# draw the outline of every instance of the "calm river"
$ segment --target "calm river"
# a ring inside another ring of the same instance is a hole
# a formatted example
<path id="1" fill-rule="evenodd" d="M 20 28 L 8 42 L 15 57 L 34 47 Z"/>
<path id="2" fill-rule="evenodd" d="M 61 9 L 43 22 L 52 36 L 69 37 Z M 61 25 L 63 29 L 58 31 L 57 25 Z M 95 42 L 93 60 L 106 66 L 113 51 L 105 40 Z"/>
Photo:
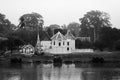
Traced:
<path id="1" fill-rule="evenodd" d="M 120 65 L 119 63 L 115 64 L 116 63 L 100 64 L 90 64 L 86 63 L 78 64 L 70 64 L 68 65 L 64 64 L 57 66 L 59 65 L 54 66 L 53 64 L 29 64 L 31 63 L 16 64 L 0 63 L 0 80 L 120 80 Z"/>

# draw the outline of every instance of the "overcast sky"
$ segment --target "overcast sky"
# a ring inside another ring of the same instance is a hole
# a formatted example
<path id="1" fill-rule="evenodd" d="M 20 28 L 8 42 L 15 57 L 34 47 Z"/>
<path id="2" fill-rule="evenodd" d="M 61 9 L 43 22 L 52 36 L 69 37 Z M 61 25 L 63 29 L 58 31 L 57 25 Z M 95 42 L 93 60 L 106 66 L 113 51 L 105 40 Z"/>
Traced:
<path id="1" fill-rule="evenodd" d="M 114 27 L 120 28 L 120 0 L 0 0 L 0 13 L 1 13 L 5 14 L 8 19 L 13 23 L 16 25 L 18 25 L 20 16 L 22 16 L 24 14 L 34 12 L 41 14 L 44 18 L 45 26 L 47 26 L 51 24 L 56 24 L 61 25 L 65 24 L 67 25 L 71 22 L 79 22 L 79 18 L 82 18 L 85 13 L 92 10 L 98 10 L 106 12 L 110 14 L 111 18 L 111 23 L 113 24 L 113 28 Z"/>

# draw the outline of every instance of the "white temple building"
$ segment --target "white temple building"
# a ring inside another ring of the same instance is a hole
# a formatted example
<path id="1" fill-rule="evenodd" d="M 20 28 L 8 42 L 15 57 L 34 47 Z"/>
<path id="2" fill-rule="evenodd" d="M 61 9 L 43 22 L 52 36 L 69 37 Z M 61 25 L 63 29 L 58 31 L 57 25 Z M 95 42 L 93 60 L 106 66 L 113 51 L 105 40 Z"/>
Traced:
<path id="1" fill-rule="evenodd" d="M 71 53 L 73 49 L 74 51 L 75 49 L 75 38 L 74 37 L 70 32 L 69 30 L 65 36 L 59 32 L 54 35 L 51 39 L 52 40 L 51 43 L 52 41 L 51 47 L 52 45 L 52 49 L 50 51 L 51 53 L 58 54 L 64 54 Z"/>
<path id="2" fill-rule="evenodd" d="M 46 52 L 54 54 L 65 54 L 72 53 L 73 50 L 75 50 L 75 38 L 71 33 L 68 29 L 68 31 L 66 35 L 61 34 L 63 33 L 58 32 L 54 35 L 51 37 L 51 40 L 47 40 L 49 39 L 41 41 L 41 47 L 42 45 L 41 49 L 42 48 L 44 52 Z"/>

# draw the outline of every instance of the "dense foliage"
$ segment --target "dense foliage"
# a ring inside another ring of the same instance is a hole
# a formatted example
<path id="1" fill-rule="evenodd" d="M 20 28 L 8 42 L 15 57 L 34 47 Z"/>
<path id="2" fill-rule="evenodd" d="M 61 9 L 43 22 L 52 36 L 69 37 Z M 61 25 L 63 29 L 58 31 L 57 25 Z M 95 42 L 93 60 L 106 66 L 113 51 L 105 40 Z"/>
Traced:
<path id="1" fill-rule="evenodd" d="M 92 41 L 94 41 L 94 42 L 99 39 L 100 31 L 102 27 L 110 27 L 111 26 L 110 19 L 109 15 L 107 13 L 96 10 L 97 11 L 92 10 L 92 11 L 86 13 L 84 16 L 82 16 L 84 17 L 79 19 L 81 23 L 81 34 L 80 32 L 81 36 L 91 36 Z"/>

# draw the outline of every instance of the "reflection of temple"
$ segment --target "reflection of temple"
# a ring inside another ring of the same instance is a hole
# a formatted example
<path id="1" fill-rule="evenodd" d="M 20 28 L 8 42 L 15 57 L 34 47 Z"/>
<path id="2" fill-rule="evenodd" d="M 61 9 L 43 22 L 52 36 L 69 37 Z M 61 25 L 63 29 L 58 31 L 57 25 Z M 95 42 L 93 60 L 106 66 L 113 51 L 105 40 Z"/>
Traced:
<path id="1" fill-rule="evenodd" d="M 43 77 L 43 65 L 41 64 L 37 66 L 36 69 L 37 75 L 37 79 L 35 80 L 44 80 Z"/>
<path id="2" fill-rule="evenodd" d="M 80 69 L 76 69 L 74 64 L 68 65 L 63 64 L 61 68 L 55 67 L 54 68 L 52 64 L 50 65 L 44 65 L 42 69 L 43 74 L 42 77 L 43 75 L 43 80 L 81 80 L 81 76 L 80 78 L 81 73 Z"/>

